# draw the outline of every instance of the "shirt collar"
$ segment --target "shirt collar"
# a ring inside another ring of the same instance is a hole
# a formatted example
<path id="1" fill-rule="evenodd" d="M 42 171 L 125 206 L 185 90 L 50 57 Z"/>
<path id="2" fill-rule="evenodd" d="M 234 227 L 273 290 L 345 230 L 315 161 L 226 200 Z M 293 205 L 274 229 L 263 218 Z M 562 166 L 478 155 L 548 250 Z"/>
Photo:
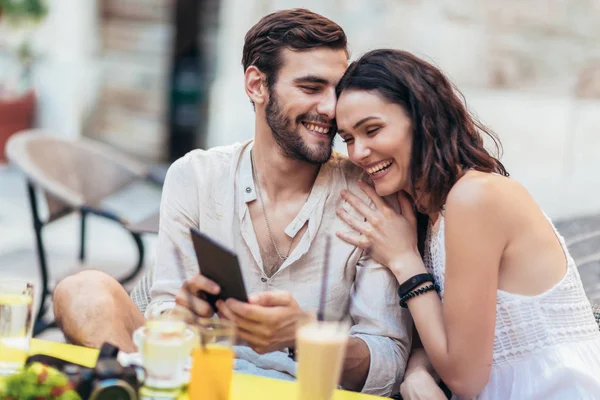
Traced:
<path id="1" fill-rule="evenodd" d="M 252 169 L 251 155 L 250 155 L 254 142 L 252 141 L 244 150 L 241 157 L 239 171 L 239 184 L 237 190 L 239 191 L 240 205 L 241 206 L 250 202 L 256 200 L 257 196 Z M 243 213 L 239 212 L 241 218 Z M 242 206 L 239 210 L 243 210 Z"/>
<path id="2" fill-rule="evenodd" d="M 328 190 L 332 169 L 331 160 L 321 166 L 315 182 L 306 202 L 292 222 L 286 227 L 285 232 L 289 237 L 294 237 L 309 219 L 315 208 Z M 239 194 L 239 213 L 240 221 L 243 219 L 247 211 L 247 203 L 257 199 L 256 187 L 252 171 L 251 152 L 254 142 L 252 141 L 244 150 L 241 157 L 239 171 L 239 184 L 237 189 Z"/>

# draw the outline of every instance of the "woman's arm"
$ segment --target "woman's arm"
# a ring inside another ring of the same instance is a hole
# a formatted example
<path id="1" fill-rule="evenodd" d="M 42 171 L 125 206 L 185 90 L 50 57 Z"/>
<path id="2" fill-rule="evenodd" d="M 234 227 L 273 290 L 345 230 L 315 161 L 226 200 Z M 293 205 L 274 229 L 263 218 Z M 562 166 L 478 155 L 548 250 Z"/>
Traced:
<path id="1" fill-rule="evenodd" d="M 400 387 L 400 393 L 403 399 L 408 400 L 418 399 L 441 400 L 448 399 L 438 385 L 439 378 L 427 356 L 418 336 L 418 332 L 414 328 L 413 335 L 413 346 L 404 377 L 404 379 Z"/>
<path id="2" fill-rule="evenodd" d="M 413 339 L 411 352 L 407 367 L 405 374 L 405 379 L 414 372 L 425 372 L 437 382 L 439 377 L 429 359 L 422 344 L 416 327 L 413 328 Z"/>
<path id="3" fill-rule="evenodd" d="M 463 178 L 452 189 L 447 199 L 445 218 L 445 241 L 446 259 L 444 301 L 443 305 L 435 292 L 430 292 L 411 299 L 407 303 L 423 344 L 434 367 L 442 379 L 454 393 L 467 397 L 475 396 L 483 389 L 489 380 L 492 361 L 496 313 L 496 298 L 500 261 L 508 239 L 506 215 L 502 211 L 501 195 L 498 184 L 485 178 Z M 401 283 L 417 273 L 426 272 L 420 257 L 406 257 L 399 259 L 391 268 Z"/>

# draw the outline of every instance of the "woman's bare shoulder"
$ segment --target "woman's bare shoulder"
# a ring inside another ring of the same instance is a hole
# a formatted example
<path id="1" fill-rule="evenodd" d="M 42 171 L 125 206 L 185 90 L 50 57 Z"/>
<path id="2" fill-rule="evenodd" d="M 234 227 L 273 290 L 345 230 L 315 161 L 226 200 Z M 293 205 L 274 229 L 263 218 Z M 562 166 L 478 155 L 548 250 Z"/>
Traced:
<path id="1" fill-rule="evenodd" d="M 503 215 L 510 214 L 515 205 L 523 206 L 534 205 L 535 203 L 532 197 L 523 185 L 513 179 L 501 175 L 471 170 L 466 173 L 451 189 L 448 195 L 446 203 L 446 209 L 462 209 L 481 212 L 485 214 L 495 214 L 499 213 Z"/>

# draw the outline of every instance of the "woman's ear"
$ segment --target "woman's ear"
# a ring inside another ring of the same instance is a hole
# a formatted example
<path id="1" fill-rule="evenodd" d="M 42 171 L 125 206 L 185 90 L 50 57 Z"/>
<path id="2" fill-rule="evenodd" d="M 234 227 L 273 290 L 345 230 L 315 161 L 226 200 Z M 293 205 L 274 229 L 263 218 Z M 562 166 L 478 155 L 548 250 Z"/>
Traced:
<path id="1" fill-rule="evenodd" d="M 254 66 L 249 66 L 245 72 L 245 90 L 247 94 L 251 101 L 255 104 L 262 104 L 268 101 L 268 92 L 266 84 L 266 78 L 265 74 L 261 72 L 258 68 Z"/>

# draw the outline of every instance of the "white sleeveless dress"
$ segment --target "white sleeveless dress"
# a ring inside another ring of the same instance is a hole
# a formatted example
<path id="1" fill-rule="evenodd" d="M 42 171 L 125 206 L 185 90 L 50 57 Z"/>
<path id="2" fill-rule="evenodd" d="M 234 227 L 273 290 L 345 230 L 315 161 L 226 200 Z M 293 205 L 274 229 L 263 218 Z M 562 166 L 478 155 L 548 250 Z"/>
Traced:
<path id="1" fill-rule="evenodd" d="M 562 238 L 553 226 L 567 259 L 567 271 L 563 279 L 552 288 L 540 295 L 528 296 L 509 293 L 501 290 L 497 292 L 495 336 L 491 377 L 487 385 L 475 399 L 519 400 L 542 399 L 570 400 L 575 399 L 600 399 L 600 331 L 592 312 L 590 303 L 585 294 L 577 268 Z M 443 302 L 445 261 L 444 217 L 440 215 L 439 227 L 434 231 L 430 223 L 425 248 L 425 265 L 441 289 L 440 293 Z"/>

